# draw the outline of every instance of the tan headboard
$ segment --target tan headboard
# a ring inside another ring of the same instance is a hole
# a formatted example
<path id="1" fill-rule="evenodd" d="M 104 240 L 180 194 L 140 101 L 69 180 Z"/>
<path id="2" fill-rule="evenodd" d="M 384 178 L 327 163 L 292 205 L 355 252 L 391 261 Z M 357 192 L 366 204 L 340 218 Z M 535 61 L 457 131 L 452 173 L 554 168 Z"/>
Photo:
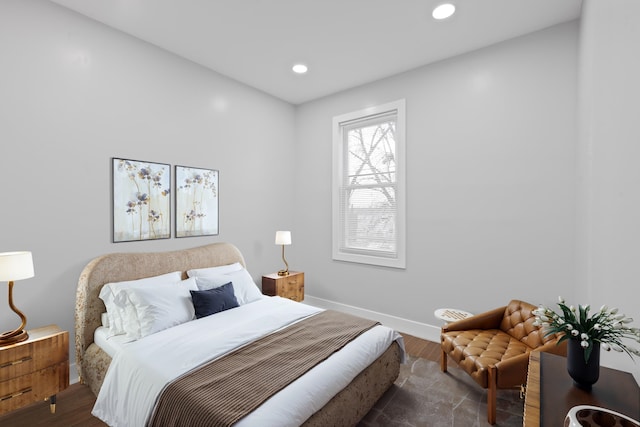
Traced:
<path id="1" fill-rule="evenodd" d="M 76 297 L 75 326 L 76 364 L 80 368 L 85 349 L 92 343 L 95 329 L 101 325 L 101 315 L 106 309 L 99 295 L 102 285 L 109 283 L 139 279 L 176 271 L 182 271 L 185 279 L 187 269 L 202 268 L 229 264 L 239 262 L 246 267 L 242 253 L 233 245 L 228 243 L 215 243 L 209 245 L 177 251 L 149 253 L 114 253 L 101 256 L 94 259 L 83 269 L 78 282 Z"/>

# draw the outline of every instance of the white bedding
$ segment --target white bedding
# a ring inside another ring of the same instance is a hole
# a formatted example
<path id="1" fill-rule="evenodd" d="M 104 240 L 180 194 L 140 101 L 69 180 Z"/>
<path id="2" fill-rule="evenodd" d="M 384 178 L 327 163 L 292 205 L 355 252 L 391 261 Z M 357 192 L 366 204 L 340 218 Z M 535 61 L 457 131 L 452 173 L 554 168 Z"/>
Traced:
<path id="1" fill-rule="evenodd" d="M 123 346 L 125 344 L 132 340 L 124 335 L 111 335 L 109 328 L 103 326 L 99 326 L 94 332 L 94 343 L 95 343 L 106 352 L 109 356 L 113 358 L 117 351 L 119 351 Z"/>
<path id="2" fill-rule="evenodd" d="M 135 341 L 121 345 L 122 349 L 115 352 L 92 413 L 112 427 L 142 427 L 151 413 L 159 394 L 167 383 L 206 362 L 219 357 L 262 336 L 321 311 L 320 309 L 278 297 L 269 297 L 210 316 L 182 324 Z M 323 406 L 358 374 L 382 354 L 395 339 L 405 353 L 401 335 L 386 326 L 375 326 L 274 396 L 253 412 L 236 424 L 240 427 L 255 426 L 298 426 Z"/>

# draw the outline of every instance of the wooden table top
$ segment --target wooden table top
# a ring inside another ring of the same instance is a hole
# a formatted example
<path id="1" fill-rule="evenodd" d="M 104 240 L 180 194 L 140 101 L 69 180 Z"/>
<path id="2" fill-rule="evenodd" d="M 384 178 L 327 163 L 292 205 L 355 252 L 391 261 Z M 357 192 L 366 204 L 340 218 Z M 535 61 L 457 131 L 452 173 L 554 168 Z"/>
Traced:
<path id="1" fill-rule="evenodd" d="M 604 407 L 626 415 L 634 419 L 640 419 L 640 388 L 631 373 L 600 366 L 600 374 L 598 382 L 594 384 L 591 391 L 585 391 L 574 386 L 573 381 L 566 371 L 566 358 L 549 353 L 533 352 L 530 355 L 523 424 L 526 427 L 562 426 L 566 415 L 570 408 L 577 405 L 590 405 Z"/>

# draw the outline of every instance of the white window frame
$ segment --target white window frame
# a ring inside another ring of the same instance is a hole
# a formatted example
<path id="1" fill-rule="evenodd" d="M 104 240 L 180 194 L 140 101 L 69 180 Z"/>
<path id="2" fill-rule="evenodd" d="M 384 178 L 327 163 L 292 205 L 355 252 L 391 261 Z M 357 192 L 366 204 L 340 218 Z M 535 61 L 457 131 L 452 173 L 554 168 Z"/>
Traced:
<path id="1" fill-rule="evenodd" d="M 405 113 L 405 99 L 396 101 L 333 117 L 333 171 L 332 194 L 333 227 L 332 256 L 334 260 L 397 268 L 406 268 L 406 195 L 405 128 L 406 124 Z M 388 115 L 394 112 L 396 116 L 396 150 L 395 154 L 396 166 L 396 222 L 395 226 L 396 234 L 396 250 L 393 256 L 388 253 L 361 253 L 343 247 L 345 226 L 341 209 L 342 188 L 346 177 L 345 158 L 346 154 L 345 141 L 345 130 L 357 122 L 370 120 L 378 116 Z"/>

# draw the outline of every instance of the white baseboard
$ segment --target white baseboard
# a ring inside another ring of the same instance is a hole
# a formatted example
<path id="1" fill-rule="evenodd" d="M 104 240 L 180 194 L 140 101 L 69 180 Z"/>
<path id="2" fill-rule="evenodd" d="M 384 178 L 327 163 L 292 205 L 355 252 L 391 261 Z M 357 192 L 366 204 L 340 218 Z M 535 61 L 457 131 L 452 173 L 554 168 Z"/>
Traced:
<path id="1" fill-rule="evenodd" d="M 320 308 L 334 310 L 377 321 L 400 332 L 438 343 L 440 342 L 440 327 L 414 321 L 361 308 L 307 295 L 306 294 L 303 303 Z"/>
<path id="2" fill-rule="evenodd" d="M 77 372 L 76 365 L 76 363 L 73 363 L 71 364 L 70 365 L 69 373 L 70 377 L 70 384 L 74 384 L 79 382 L 79 376 Z"/>

